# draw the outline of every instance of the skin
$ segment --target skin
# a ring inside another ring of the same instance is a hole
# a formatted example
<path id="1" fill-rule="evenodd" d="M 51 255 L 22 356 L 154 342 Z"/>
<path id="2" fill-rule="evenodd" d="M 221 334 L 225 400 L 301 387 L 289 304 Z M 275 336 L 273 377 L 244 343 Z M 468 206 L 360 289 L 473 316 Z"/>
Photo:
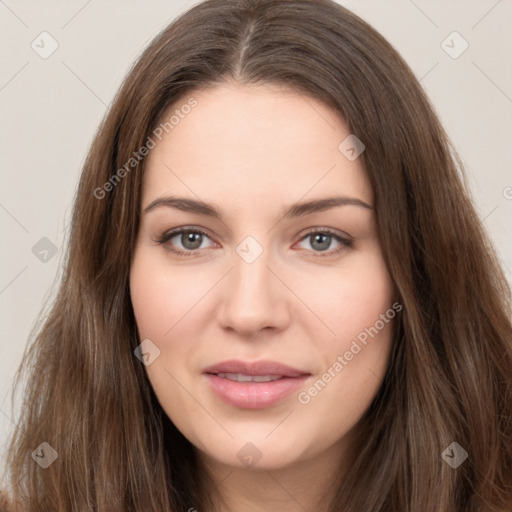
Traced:
<path id="1" fill-rule="evenodd" d="M 227 511 L 320 510 L 332 495 L 329 478 L 346 470 L 353 457 L 358 421 L 369 407 L 382 382 L 391 355 L 393 321 L 389 321 L 346 365 L 307 405 L 299 402 L 296 392 L 275 406 L 255 410 L 241 409 L 223 402 L 212 392 L 202 372 L 205 367 L 229 359 L 279 361 L 312 374 L 300 390 L 308 390 L 348 350 L 358 334 L 374 324 L 393 305 L 394 287 L 381 253 L 374 210 L 347 205 L 290 219 L 280 219 L 285 205 L 336 195 L 353 196 L 373 206 L 373 193 L 360 158 L 350 162 L 337 147 L 351 133 L 339 115 L 319 101 L 276 86 L 243 86 L 229 82 L 213 88 L 193 92 L 198 104 L 148 153 L 143 184 L 142 212 L 154 199 L 171 194 L 215 204 L 224 216 L 222 220 L 163 206 L 143 214 L 130 274 L 131 297 L 141 342 L 148 337 L 161 352 L 145 369 L 159 401 L 167 415 L 196 448 L 202 461 L 217 483 Z M 323 252 L 314 235 L 306 236 L 311 228 L 330 228 L 345 239 L 348 234 L 354 241 L 354 247 L 345 247 L 333 237 Z M 208 232 L 199 246 L 180 234 L 160 246 L 156 241 L 164 232 L 183 226 Z M 257 240 L 264 252 L 249 265 L 235 250 L 248 235 Z M 250 441 L 262 457 L 251 467 L 236 455 Z M 192 257 L 178 257 L 169 248 L 194 252 Z M 186 102 L 186 98 L 170 108 L 170 112 Z"/>

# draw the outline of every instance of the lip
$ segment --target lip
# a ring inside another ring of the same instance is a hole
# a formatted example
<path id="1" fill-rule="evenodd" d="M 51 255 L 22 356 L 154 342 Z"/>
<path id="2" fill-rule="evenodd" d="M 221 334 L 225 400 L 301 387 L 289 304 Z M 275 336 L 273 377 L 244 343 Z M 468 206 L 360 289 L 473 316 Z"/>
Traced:
<path id="1" fill-rule="evenodd" d="M 284 377 L 299 377 L 303 375 L 309 375 L 309 372 L 304 371 L 279 362 L 268 360 L 263 360 L 251 362 L 246 362 L 239 360 L 227 360 L 208 367 L 203 370 L 204 373 L 236 373 L 253 376 L 272 375 L 280 375 Z"/>
<path id="2" fill-rule="evenodd" d="M 275 361 L 266 360 L 251 362 L 246 362 L 238 360 L 229 360 L 205 368 L 203 372 L 208 381 L 211 390 L 223 401 L 235 407 L 246 409 L 260 409 L 276 405 L 302 386 L 304 381 L 312 374 Z M 281 375 L 280 379 L 268 382 L 237 382 L 215 375 L 219 373 L 234 373 L 252 376 Z"/>

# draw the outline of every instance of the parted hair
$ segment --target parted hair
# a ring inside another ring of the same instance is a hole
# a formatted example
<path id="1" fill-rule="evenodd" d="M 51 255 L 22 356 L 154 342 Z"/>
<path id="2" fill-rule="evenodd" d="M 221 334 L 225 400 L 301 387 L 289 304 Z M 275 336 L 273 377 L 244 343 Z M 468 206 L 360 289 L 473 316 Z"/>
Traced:
<path id="1" fill-rule="evenodd" d="M 158 403 L 142 365 L 133 354 L 139 342 L 129 291 L 129 272 L 140 220 L 141 191 L 145 160 L 140 161 L 101 199 L 96 194 L 146 141 L 170 105 L 189 93 L 233 80 L 241 84 L 276 84 L 319 100 L 337 112 L 366 148 L 360 157 L 373 189 L 380 244 L 403 309 L 396 326 L 391 360 L 380 389 L 360 423 L 361 448 L 345 478 L 341 479 L 328 512 L 491 512 L 512 511 L 512 315 L 510 287 L 489 238 L 475 210 L 462 165 L 415 75 L 391 45 L 368 24 L 332 0 L 206 0 L 189 9 L 164 29 L 141 54 L 125 78 L 99 128 L 85 160 L 75 198 L 67 252 L 55 297 L 32 331 L 15 383 L 22 391 L 21 410 L 9 443 L 6 474 L 14 512 L 185 512 L 191 509 L 215 511 L 215 499 L 198 484 L 207 481 L 190 442 L 175 428 Z M 58 452 L 58 458 L 44 470 L 29 455 L 45 440 Z M 455 440 L 469 456 L 456 470 L 448 465 L 441 455 Z"/>

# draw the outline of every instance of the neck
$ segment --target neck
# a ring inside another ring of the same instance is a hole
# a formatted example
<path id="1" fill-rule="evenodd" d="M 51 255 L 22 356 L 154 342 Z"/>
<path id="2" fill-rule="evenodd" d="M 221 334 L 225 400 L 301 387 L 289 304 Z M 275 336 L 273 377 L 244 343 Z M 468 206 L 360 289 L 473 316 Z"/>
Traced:
<path id="1" fill-rule="evenodd" d="M 347 439 L 342 439 L 326 451 L 306 460 L 297 461 L 284 467 L 271 467 L 262 469 L 233 467 L 222 463 L 201 452 L 199 456 L 210 481 L 210 485 L 202 488 L 203 496 L 209 496 L 215 506 L 215 512 L 282 512 L 300 512 L 316 510 L 327 510 L 345 473 L 348 469 L 351 458 L 346 447 Z"/>

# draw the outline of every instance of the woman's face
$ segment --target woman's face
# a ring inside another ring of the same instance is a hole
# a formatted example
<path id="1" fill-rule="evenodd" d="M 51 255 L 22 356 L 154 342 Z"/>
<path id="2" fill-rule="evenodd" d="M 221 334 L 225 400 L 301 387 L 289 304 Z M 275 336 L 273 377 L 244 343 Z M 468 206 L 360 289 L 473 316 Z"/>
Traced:
<path id="1" fill-rule="evenodd" d="M 393 307 L 393 287 L 379 244 L 371 187 L 357 154 L 361 149 L 336 113 L 315 99 L 272 87 L 225 84 L 214 89 L 198 91 L 171 107 L 177 117 L 147 156 L 143 186 L 142 219 L 130 275 L 131 296 L 148 377 L 166 414 L 207 460 L 238 467 L 279 468 L 327 454 L 339 460 L 349 445 L 349 436 L 379 390 L 389 360 L 394 316 L 399 307 Z M 186 232 L 170 235 L 165 243 L 154 242 L 178 227 Z"/>

